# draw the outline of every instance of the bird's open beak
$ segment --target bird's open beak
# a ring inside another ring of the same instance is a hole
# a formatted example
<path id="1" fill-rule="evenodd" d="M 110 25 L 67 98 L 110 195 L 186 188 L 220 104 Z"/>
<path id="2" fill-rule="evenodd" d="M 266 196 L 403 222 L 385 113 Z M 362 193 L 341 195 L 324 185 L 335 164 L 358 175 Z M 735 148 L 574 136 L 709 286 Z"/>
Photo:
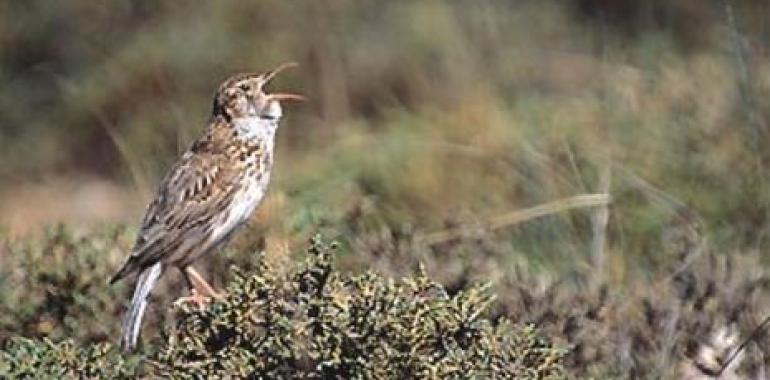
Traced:
<path id="1" fill-rule="evenodd" d="M 294 62 L 288 62 L 280 65 L 274 69 L 264 75 L 263 82 L 261 83 L 265 84 L 272 80 L 276 75 L 285 70 L 290 68 L 299 67 L 298 63 Z M 267 94 L 267 98 L 270 100 L 282 101 L 286 100 L 295 101 L 303 101 L 307 98 L 299 94 L 285 93 L 275 93 L 273 94 Z"/>

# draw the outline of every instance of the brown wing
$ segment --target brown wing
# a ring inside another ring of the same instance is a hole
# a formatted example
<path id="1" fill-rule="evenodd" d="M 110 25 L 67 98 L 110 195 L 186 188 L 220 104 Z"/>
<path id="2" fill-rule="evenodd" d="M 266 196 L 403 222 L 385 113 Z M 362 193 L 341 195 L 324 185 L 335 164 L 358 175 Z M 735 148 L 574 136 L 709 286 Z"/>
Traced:
<path id="1" fill-rule="evenodd" d="M 179 248 L 199 246 L 207 241 L 213 227 L 211 222 L 227 211 L 239 186 L 237 179 L 239 174 L 238 168 L 232 166 L 223 152 L 195 150 L 195 145 L 192 150 L 185 153 L 162 181 L 155 199 L 150 204 L 142 223 L 142 227 L 131 255 L 128 260 L 110 282 L 113 282 L 175 254 L 185 254 Z"/>

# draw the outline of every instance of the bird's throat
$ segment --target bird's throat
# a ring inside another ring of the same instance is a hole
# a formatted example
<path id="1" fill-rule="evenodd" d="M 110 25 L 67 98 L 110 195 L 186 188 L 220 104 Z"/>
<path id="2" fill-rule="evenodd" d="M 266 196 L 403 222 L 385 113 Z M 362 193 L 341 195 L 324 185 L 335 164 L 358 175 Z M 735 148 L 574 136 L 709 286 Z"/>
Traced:
<path id="1" fill-rule="evenodd" d="M 249 117 L 247 118 L 239 118 L 232 121 L 233 126 L 238 137 L 245 140 L 273 140 L 277 126 L 277 120 L 267 120 L 256 117 Z"/>

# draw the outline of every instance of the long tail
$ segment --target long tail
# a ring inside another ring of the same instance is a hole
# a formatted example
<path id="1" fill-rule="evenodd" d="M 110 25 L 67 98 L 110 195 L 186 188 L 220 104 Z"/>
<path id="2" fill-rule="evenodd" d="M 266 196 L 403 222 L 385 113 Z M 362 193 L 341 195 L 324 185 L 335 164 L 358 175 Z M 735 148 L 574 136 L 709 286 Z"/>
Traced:
<path id="1" fill-rule="evenodd" d="M 129 309 L 126 314 L 123 321 L 123 334 L 121 340 L 121 346 L 124 352 L 131 352 L 135 349 L 142 325 L 142 321 L 148 301 L 149 295 L 163 272 L 163 266 L 161 262 L 158 262 L 153 265 L 145 269 L 139 274 Z"/>

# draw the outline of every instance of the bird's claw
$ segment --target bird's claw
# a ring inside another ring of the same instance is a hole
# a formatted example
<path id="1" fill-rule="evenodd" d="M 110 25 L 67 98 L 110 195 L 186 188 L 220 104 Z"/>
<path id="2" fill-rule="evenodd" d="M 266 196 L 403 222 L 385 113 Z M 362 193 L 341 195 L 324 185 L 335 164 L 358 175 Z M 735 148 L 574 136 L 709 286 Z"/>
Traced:
<path id="1" fill-rule="evenodd" d="M 199 310 L 205 310 L 212 301 L 212 299 L 220 299 L 223 297 L 221 295 L 217 294 L 212 297 L 206 296 L 201 294 L 196 290 L 192 288 L 190 296 L 180 297 L 172 304 L 176 307 L 182 307 L 182 305 L 191 303 L 196 305 Z"/>

